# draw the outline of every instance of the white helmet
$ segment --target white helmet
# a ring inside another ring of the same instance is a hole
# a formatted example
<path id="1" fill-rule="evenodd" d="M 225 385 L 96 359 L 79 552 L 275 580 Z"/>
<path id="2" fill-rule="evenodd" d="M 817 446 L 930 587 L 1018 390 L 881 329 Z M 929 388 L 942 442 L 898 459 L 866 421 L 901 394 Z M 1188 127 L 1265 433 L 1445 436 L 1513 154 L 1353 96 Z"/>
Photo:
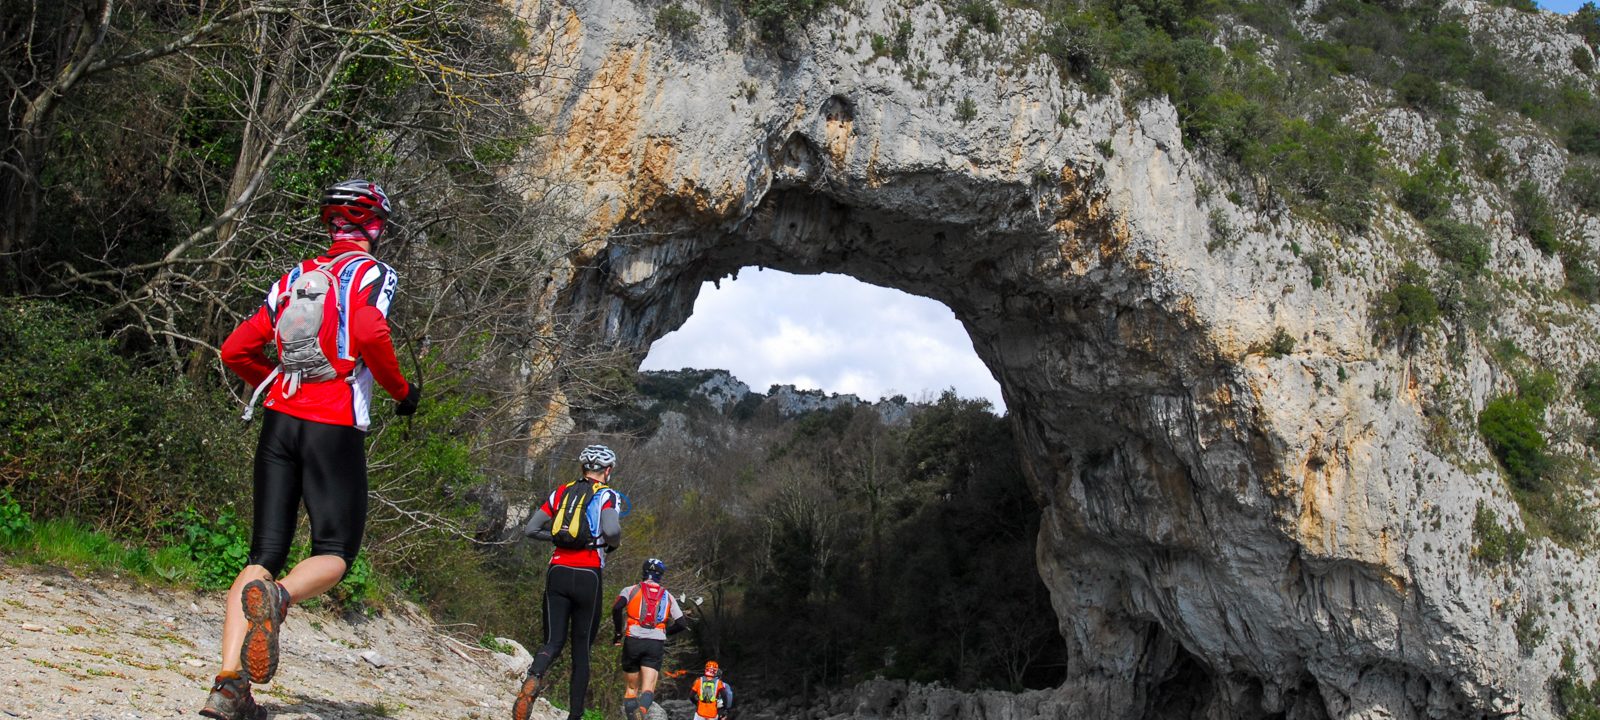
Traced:
<path id="1" fill-rule="evenodd" d="M 578 458 L 583 470 L 588 471 L 596 471 L 613 467 L 616 461 L 616 454 L 605 445 L 595 444 L 584 448 Z"/>

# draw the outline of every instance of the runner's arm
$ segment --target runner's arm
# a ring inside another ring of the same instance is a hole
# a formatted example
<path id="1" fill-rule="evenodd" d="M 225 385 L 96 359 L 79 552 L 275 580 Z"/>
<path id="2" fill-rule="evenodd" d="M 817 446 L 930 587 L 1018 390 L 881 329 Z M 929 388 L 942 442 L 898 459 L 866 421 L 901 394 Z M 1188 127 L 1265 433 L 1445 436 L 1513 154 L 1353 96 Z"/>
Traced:
<path id="1" fill-rule="evenodd" d="M 548 541 L 552 539 L 550 528 L 552 516 L 541 507 L 534 514 L 527 524 L 524 531 L 526 536 L 541 540 Z"/>
<path id="2" fill-rule="evenodd" d="M 676 596 L 670 596 L 669 609 L 670 622 L 665 629 L 666 635 L 671 636 L 688 628 L 683 620 L 684 614 Z"/>
<path id="3" fill-rule="evenodd" d="M 239 324 L 223 343 L 220 351 L 221 359 L 228 368 L 252 387 L 258 386 L 273 370 L 275 366 L 267 357 L 264 350 L 273 337 L 273 333 L 267 307 L 262 304 L 255 314 Z"/>
<path id="4" fill-rule="evenodd" d="M 614 631 L 613 643 L 620 643 L 623 637 L 624 627 L 625 608 L 628 601 L 624 596 L 619 595 L 615 600 L 611 611 Z"/>
<path id="5" fill-rule="evenodd" d="M 404 400 L 410 392 L 410 384 L 401 372 L 394 350 L 390 328 L 384 315 L 376 306 L 360 303 L 351 314 L 351 334 L 356 346 L 357 355 L 372 374 L 375 381 L 395 400 Z"/>
<path id="6" fill-rule="evenodd" d="M 724 682 L 721 685 L 720 694 L 724 702 L 721 709 L 725 712 L 733 707 L 733 692 L 730 685 Z"/>
<path id="7" fill-rule="evenodd" d="M 670 636 L 674 635 L 688 628 L 681 617 L 673 619 L 669 625 L 665 629 L 666 634 Z"/>
<path id="8" fill-rule="evenodd" d="M 620 523 L 620 517 L 615 507 L 604 507 L 600 513 L 602 541 L 608 551 L 615 551 L 620 545 L 622 534 Z"/>

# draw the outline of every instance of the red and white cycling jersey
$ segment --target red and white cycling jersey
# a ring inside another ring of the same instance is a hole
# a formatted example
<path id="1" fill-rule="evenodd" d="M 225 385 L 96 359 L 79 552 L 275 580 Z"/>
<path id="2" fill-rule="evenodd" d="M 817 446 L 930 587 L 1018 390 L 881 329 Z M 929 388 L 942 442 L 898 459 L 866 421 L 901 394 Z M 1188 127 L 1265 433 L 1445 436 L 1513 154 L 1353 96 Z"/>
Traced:
<path id="1" fill-rule="evenodd" d="M 328 268 L 337 280 L 336 289 L 326 297 L 319 344 L 338 375 L 333 380 L 303 383 L 292 396 L 285 397 L 287 378 L 279 376 L 267 393 L 264 407 L 309 421 L 367 429 L 370 424 L 370 404 L 374 380 L 395 400 L 403 399 L 409 389 L 394 353 L 387 317 L 399 280 L 392 268 L 364 253 L 342 258 Z M 265 354 L 266 346 L 274 342 L 274 325 L 284 309 L 279 306 L 279 298 L 301 274 L 348 253 L 360 253 L 361 247 L 356 242 L 336 241 L 322 257 L 303 261 L 272 285 L 261 308 L 232 332 L 220 350 L 225 365 L 253 387 L 265 380 L 277 366 Z"/>

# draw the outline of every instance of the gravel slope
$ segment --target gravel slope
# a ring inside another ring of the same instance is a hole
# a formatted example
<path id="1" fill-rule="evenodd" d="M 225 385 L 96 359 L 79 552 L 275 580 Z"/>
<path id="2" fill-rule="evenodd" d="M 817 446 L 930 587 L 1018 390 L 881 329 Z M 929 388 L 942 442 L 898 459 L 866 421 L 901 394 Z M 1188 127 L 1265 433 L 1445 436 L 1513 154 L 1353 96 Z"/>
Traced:
<path id="1" fill-rule="evenodd" d="M 146 588 L 112 577 L 81 577 L 55 569 L 19 568 L 0 558 L 0 718 L 122 719 L 196 717 L 217 667 L 222 594 Z M 517 680 L 499 668 L 507 657 L 448 639 L 412 607 L 350 622 L 336 616 L 294 609 L 285 625 L 284 651 L 277 679 L 256 689 L 256 697 L 276 719 L 354 720 L 372 718 L 508 718 Z M 536 719 L 560 720 L 565 715 L 541 701 Z"/>

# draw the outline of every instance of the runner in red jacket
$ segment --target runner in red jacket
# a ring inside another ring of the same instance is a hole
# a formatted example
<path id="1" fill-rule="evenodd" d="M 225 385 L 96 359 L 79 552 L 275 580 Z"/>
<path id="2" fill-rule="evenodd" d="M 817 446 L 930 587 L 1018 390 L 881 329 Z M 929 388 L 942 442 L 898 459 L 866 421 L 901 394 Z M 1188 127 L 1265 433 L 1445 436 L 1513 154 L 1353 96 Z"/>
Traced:
<path id="1" fill-rule="evenodd" d="M 277 668 L 280 629 L 290 605 L 324 593 L 340 581 L 358 554 L 367 514 L 367 472 L 364 441 L 374 380 L 399 401 L 396 414 L 411 415 L 420 401 L 421 386 L 407 382 L 398 367 L 386 317 L 398 283 L 393 269 L 372 257 L 389 215 L 389 201 L 380 187 L 363 179 L 332 185 L 324 194 L 322 216 L 333 241 L 324 256 L 300 262 L 271 287 L 262 306 L 230 334 L 220 350 L 225 365 L 266 396 L 263 425 L 254 461 L 254 517 L 249 561 L 228 592 L 222 638 L 222 669 L 200 714 L 220 720 L 255 720 L 265 715 L 252 698 L 249 684 L 269 682 Z M 279 581 L 273 581 L 284 569 L 303 500 L 310 520 L 312 552 Z M 307 336 L 297 355 L 284 352 L 293 316 L 316 319 L 299 327 Z M 313 292 L 297 280 L 316 273 L 325 292 Z M 315 367 L 308 373 L 290 357 L 311 358 Z M 283 370 L 264 351 L 275 343 Z"/>

